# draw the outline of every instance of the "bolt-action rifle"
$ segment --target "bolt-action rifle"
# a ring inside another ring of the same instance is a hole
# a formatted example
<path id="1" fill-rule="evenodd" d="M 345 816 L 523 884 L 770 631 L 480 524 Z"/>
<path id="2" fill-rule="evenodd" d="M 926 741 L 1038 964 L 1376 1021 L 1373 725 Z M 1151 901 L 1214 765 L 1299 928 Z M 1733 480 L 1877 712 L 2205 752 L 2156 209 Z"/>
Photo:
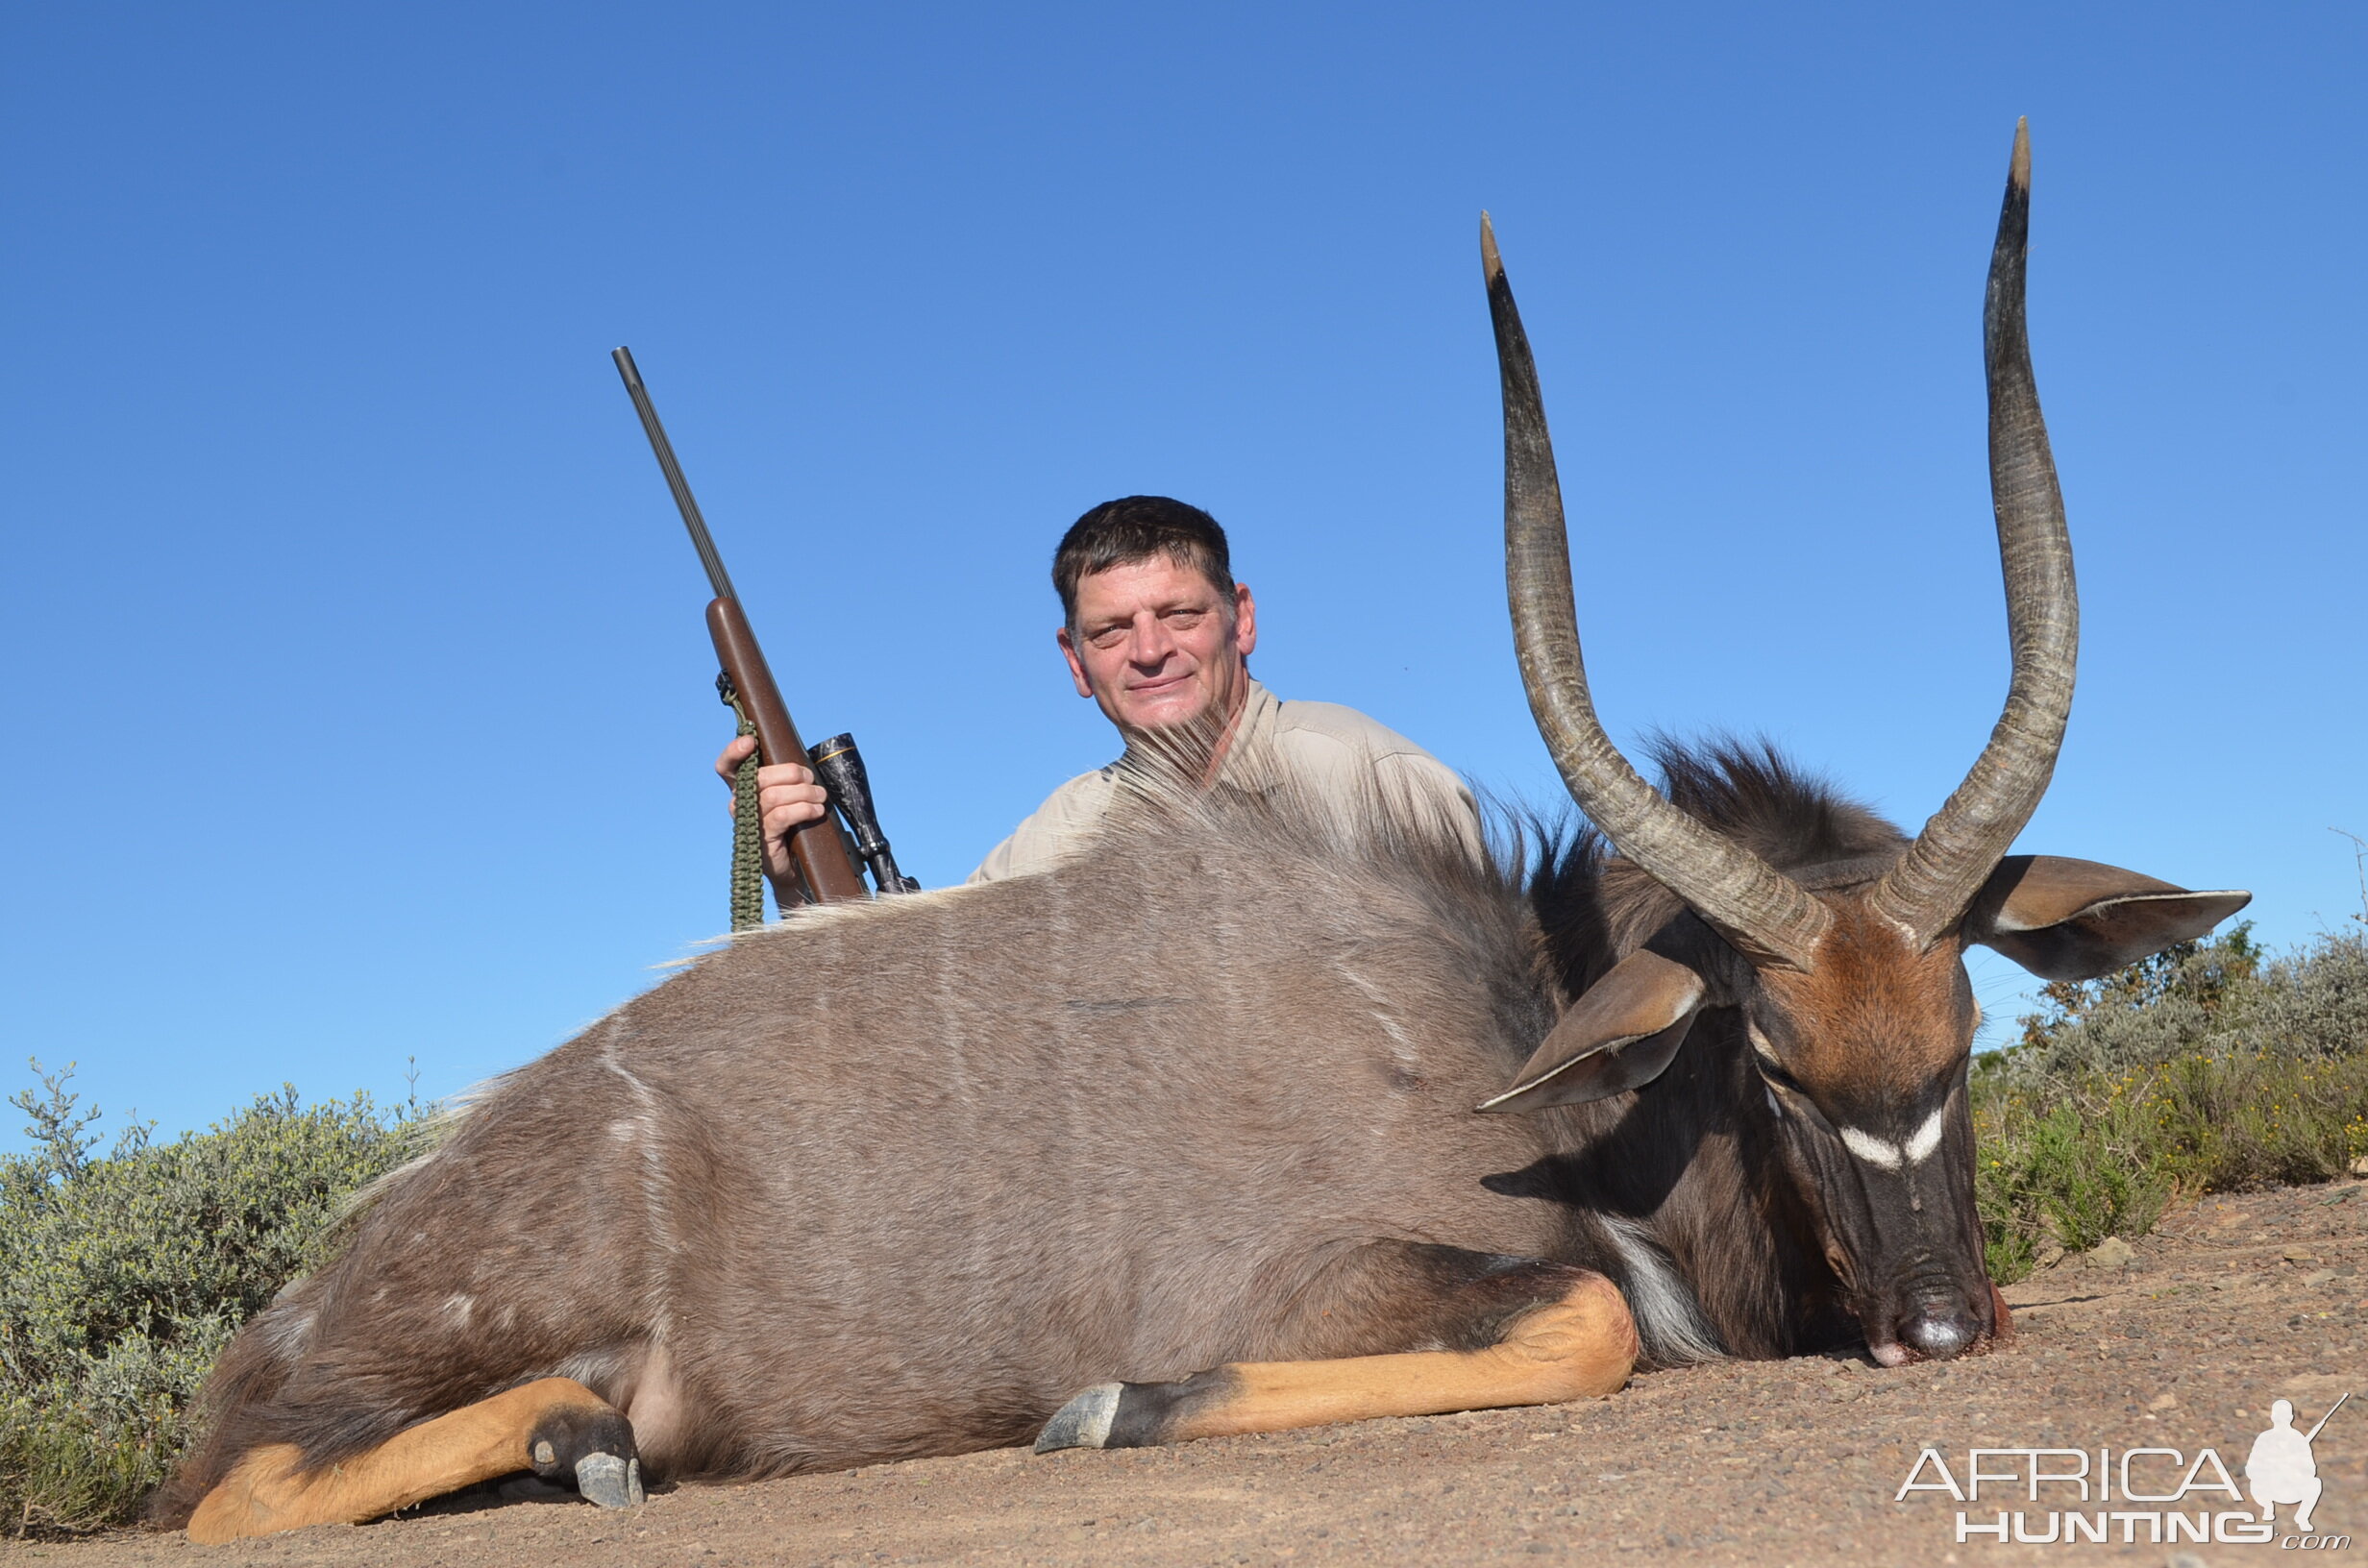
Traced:
<path id="1" fill-rule="evenodd" d="M 900 873 L 878 823 L 865 770 L 851 734 L 835 735 L 810 750 L 803 746 L 629 352 L 621 345 L 612 355 L 716 596 L 706 607 L 705 620 L 722 669 L 717 689 L 754 729 L 758 764 L 806 758 L 826 789 L 830 806 L 847 821 L 854 849 L 864 858 L 880 894 L 917 891 L 918 884 Z M 786 909 L 805 901 L 827 902 L 866 895 L 867 891 L 833 814 L 827 809 L 823 818 L 796 828 L 788 841 L 794 867 L 787 876 L 771 876 L 777 907 Z M 735 909 L 735 924 L 752 923 Z"/>

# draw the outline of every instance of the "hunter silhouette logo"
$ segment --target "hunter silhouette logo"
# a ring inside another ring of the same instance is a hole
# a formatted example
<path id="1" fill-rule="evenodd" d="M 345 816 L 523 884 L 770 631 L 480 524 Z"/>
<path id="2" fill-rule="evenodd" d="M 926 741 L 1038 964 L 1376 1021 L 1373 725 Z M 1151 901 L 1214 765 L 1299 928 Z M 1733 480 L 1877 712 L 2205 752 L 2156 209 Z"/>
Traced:
<path id="1" fill-rule="evenodd" d="M 2116 1542 L 2123 1545 L 2198 1543 L 2275 1545 L 2283 1550 L 2345 1550 L 2351 1536 L 2313 1534 L 2313 1515 L 2325 1490 L 2311 1445 L 2352 1396 L 2347 1391 L 2306 1431 L 2296 1428 L 2293 1402 L 2281 1398 L 2270 1406 L 2270 1426 L 2254 1439 L 2242 1466 L 2243 1487 L 2216 1450 L 2208 1446 L 2189 1454 L 2167 1446 L 1967 1448 L 1956 1467 L 1936 1447 L 1922 1448 L 1893 1500 L 1906 1505 L 1919 1492 L 1942 1492 L 1955 1501 L 1954 1540 L 2031 1545 Z M 2291 1507 L 2290 1531 L 2282 1534 L 2274 1522 L 2279 1507 Z M 1995 1507 L 2000 1502 L 2033 1505 L 2020 1509 Z"/>
<path id="2" fill-rule="evenodd" d="M 2257 1438 L 2247 1458 L 2244 1472 L 2253 1501 L 2259 1506 L 2261 1521 L 2272 1522 L 2277 1505 L 2294 1505 L 2293 1527 L 2307 1535 L 2311 1529 L 2311 1512 L 2322 1493 L 2311 1446 L 2321 1430 L 2350 1397 L 2347 1391 L 2306 1433 L 2298 1433 L 2293 1426 L 2294 1409 L 2291 1401 L 2277 1399 L 2271 1407 L 2272 1426 Z"/>

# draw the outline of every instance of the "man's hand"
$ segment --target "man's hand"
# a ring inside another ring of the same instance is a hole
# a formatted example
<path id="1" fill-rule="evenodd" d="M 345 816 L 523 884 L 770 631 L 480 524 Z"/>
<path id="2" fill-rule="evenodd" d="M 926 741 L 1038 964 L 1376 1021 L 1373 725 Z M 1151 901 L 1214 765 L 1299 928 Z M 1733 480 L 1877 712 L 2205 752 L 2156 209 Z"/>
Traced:
<path id="1" fill-rule="evenodd" d="M 757 772 L 765 867 L 769 876 L 777 879 L 789 876 L 794 863 L 786 841 L 796 829 L 825 817 L 827 794 L 810 768 L 797 762 L 762 766 Z M 715 770 L 728 786 L 733 784 L 739 764 L 755 751 L 757 742 L 753 735 L 737 737 L 729 743 L 716 760 Z"/>

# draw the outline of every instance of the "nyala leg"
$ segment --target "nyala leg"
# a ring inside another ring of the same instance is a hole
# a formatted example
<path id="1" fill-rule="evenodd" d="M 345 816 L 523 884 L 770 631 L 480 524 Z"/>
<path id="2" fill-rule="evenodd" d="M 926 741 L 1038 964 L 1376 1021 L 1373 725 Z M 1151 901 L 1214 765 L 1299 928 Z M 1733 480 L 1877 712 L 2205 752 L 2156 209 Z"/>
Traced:
<path id="1" fill-rule="evenodd" d="M 1039 1453 L 1073 1447 L 1134 1447 L 1358 1420 L 1548 1403 L 1610 1394 L 1624 1384 L 1640 1350 L 1625 1301 L 1610 1280 L 1588 1269 L 1439 1247 L 1403 1247 L 1410 1289 L 1431 1288 L 1432 1298 L 1378 1303 L 1362 1290 L 1361 1311 L 1383 1311 L 1413 1329 L 1405 1341 L 1451 1346 L 1319 1360 L 1229 1363 L 1172 1384 L 1105 1384 L 1074 1397 L 1048 1423 L 1034 1447 Z"/>
<path id="2" fill-rule="evenodd" d="M 360 1457 L 313 1470 L 300 1470 L 301 1451 L 292 1445 L 273 1444 L 252 1449 L 194 1510 L 186 1529 L 191 1539 L 209 1545 L 326 1522 L 358 1523 L 478 1482 L 529 1469 L 547 1480 L 572 1480 L 585 1497 L 605 1507 L 626 1507 L 643 1499 L 631 1426 L 622 1413 L 578 1382 L 542 1379 L 411 1427 Z"/>

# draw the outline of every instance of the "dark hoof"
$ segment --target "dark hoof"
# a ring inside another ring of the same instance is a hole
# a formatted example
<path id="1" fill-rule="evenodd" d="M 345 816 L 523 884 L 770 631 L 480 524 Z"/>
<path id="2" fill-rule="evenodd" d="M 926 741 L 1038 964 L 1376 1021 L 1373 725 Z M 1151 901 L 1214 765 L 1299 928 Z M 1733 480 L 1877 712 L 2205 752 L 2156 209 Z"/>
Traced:
<path id="1" fill-rule="evenodd" d="M 632 1429 L 623 1413 L 607 1406 L 562 1406 L 548 1412 L 537 1424 L 529 1440 L 530 1464 L 536 1476 L 548 1482 L 570 1481 L 584 1498 L 606 1508 L 639 1505 L 644 1499 Z"/>
<path id="2" fill-rule="evenodd" d="M 1074 1448 L 1100 1448 L 1105 1447 L 1125 1384 L 1112 1383 L 1089 1388 L 1067 1403 L 1048 1422 L 1033 1446 L 1033 1452 L 1041 1454 Z"/>
<path id="3" fill-rule="evenodd" d="M 638 1506 L 646 1499 L 641 1482 L 637 1458 L 624 1459 L 610 1454 L 596 1453 L 583 1456 L 575 1467 L 578 1489 L 584 1498 L 603 1507 L 615 1508 Z"/>

